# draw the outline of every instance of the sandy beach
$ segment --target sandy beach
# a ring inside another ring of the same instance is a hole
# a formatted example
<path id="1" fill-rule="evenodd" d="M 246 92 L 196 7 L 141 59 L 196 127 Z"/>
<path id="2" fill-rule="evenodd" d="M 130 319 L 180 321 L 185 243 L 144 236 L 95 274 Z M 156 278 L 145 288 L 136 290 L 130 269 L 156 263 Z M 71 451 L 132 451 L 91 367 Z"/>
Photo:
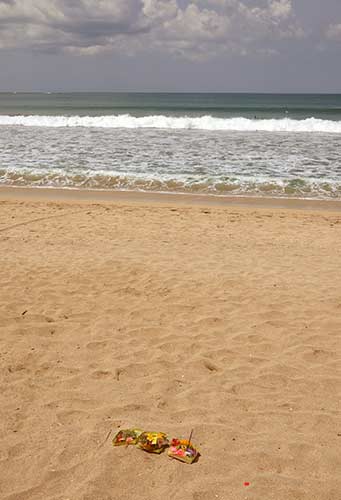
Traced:
<path id="1" fill-rule="evenodd" d="M 195 500 L 338 500 L 341 490 L 341 279 L 341 203 L 252 201 L 146 195 L 132 196 L 80 195 L 43 190 L 0 189 L 0 500 Z M 186 438 L 193 428 L 193 442 L 202 452 L 198 463 L 188 466 L 163 455 L 151 455 L 132 447 L 113 448 L 110 440 L 118 429 L 135 426 Z"/>

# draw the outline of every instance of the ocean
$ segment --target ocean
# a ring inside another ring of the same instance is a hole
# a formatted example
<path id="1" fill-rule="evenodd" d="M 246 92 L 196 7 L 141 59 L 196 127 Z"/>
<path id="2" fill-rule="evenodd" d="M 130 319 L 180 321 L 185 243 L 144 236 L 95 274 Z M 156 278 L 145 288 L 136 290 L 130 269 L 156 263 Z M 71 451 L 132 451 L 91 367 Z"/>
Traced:
<path id="1" fill-rule="evenodd" d="M 0 93 L 0 185 L 89 189 L 172 192 L 238 196 L 260 196 L 329 199 L 341 199 L 341 95 L 247 94 L 167 93 Z"/>

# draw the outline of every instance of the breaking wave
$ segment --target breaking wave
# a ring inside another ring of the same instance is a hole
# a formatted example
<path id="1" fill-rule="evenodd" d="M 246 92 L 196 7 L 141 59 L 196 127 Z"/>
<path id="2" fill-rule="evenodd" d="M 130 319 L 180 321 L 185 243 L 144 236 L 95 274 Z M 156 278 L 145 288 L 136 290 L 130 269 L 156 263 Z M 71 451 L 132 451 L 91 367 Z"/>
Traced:
<path id="1" fill-rule="evenodd" d="M 182 176 L 171 178 L 160 178 L 156 176 L 140 175 L 126 175 L 113 172 L 100 171 L 96 172 L 79 170 L 73 173 L 64 171 L 54 172 L 47 168 L 0 169 L 0 185 L 19 186 L 86 189 L 105 190 L 118 190 L 187 193 L 191 194 L 234 195 L 285 197 L 316 199 L 340 199 L 341 193 L 341 182 L 336 182 L 313 179 L 295 179 L 237 178 L 214 179 L 205 177 L 195 180 Z"/>
<path id="2" fill-rule="evenodd" d="M 137 117 L 126 114 L 121 115 L 99 116 L 50 116 L 32 115 L 28 116 L 22 115 L 18 116 L 0 115 L 0 126 L 52 127 L 122 128 L 133 129 L 144 128 L 167 129 L 192 129 L 197 130 L 254 132 L 258 131 L 267 132 L 321 133 L 341 134 L 341 121 L 325 120 L 313 118 L 298 120 L 289 118 L 273 119 L 221 118 L 210 116 L 192 117 L 188 116 L 180 117 L 157 115 Z"/>

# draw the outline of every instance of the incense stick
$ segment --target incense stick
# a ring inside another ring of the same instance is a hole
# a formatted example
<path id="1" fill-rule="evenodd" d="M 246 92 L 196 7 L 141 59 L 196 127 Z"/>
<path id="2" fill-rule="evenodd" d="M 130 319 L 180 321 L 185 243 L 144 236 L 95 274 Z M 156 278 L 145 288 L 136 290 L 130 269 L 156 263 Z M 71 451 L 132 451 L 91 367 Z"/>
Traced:
<path id="1" fill-rule="evenodd" d="M 187 449 L 190 447 L 192 435 L 193 434 L 193 430 L 192 428 L 188 442 Z"/>

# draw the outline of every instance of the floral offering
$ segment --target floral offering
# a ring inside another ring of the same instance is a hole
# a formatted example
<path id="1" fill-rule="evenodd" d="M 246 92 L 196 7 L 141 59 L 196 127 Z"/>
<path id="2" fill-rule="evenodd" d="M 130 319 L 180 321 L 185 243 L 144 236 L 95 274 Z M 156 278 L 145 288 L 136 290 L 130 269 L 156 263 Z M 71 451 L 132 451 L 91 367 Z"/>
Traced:
<path id="1" fill-rule="evenodd" d="M 141 449 L 150 453 L 155 453 L 160 454 L 165 448 L 165 447 L 169 446 L 169 442 L 167 438 L 167 435 L 161 432 L 143 432 L 138 439 L 137 446 Z"/>
<path id="2" fill-rule="evenodd" d="M 199 457 L 199 453 L 197 449 L 191 444 L 190 440 L 186 439 L 182 440 L 175 438 L 170 442 L 170 447 L 168 451 L 168 456 L 175 459 L 179 460 L 183 462 L 191 464 Z"/>
<path id="3" fill-rule="evenodd" d="M 137 442 L 138 438 L 142 433 L 143 431 L 139 429 L 126 429 L 124 430 L 120 430 L 115 436 L 112 442 L 114 447 L 115 446 L 120 446 L 124 445 L 126 446 L 131 445 L 135 445 Z"/>

